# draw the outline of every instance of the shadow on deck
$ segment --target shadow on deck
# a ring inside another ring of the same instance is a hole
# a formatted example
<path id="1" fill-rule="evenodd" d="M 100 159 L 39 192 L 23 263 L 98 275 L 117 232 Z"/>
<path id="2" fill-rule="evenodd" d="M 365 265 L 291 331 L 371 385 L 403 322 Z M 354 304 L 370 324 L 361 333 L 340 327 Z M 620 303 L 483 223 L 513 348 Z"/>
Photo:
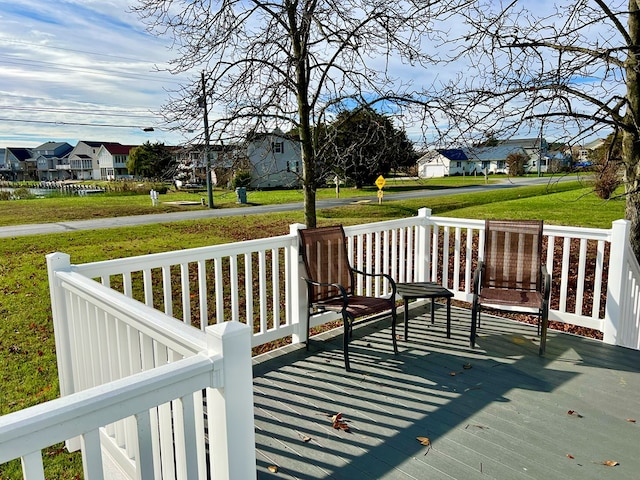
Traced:
<path id="1" fill-rule="evenodd" d="M 350 348 L 352 372 L 346 373 L 343 367 L 340 333 L 331 332 L 312 338 L 310 352 L 296 345 L 257 357 L 254 363 L 254 392 L 258 473 L 258 479 L 562 479 L 637 479 L 640 471 L 640 425 L 629 420 L 640 419 L 640 352 L 606 345 L 601 342 L 550 330 L 545 358 L 538 357 L 538 340 L 535 327 L 484 314 L 475 351 L 468 348 L 470 311 L 452 308 L 452 339 L 446 339 L 444 306 L 437 306 L 435 326 L 430 324 L 428 305 L 417 307 L 411 312 L 408 341 L 399 340 L 400 354 L 393 356 L 389 318 L 357 328 Z M 332 429 L 331 416 L 341 412 L 350 431 Z M 415 437 L 429 437 L 431 446 L 423 446 Z M 620 463 L 612 468 L 602 464 L 608 459 Z M 270 472 L 269 466 L 277 466 L 277 473 Z"/>

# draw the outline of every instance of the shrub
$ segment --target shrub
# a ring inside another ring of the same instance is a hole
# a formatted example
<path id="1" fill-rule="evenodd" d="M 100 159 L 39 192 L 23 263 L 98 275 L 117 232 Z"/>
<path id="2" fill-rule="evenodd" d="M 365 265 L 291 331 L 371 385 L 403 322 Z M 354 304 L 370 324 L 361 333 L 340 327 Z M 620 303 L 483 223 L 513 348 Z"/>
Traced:
<path id="1" fill-rule="evenodd" d="M 36 197 L 28 188 L 24 187 L 16 188 L 13 192 L 13 198 L 18 199 L 32 199 Z"/>
<path id="2" fill-rule="evenodd" d="M 595 170 L 594 192 L 600 199 L 609 199 L 617 188 L 623 183 L 619 173 L 619 166 L 617 162 L 610 161 L 597 164 Z"/>
<path id="3" fill-rule="evenodd" d="M 0 201 L 4 201 L 12 199 L 11 198 L 11 192 L 7 191 L 0 191 Z"/>
<path id="4" fill-rule="evenodd" d="M 506 160 L 508 171 L 510 176 L 523 176 L 525 172 L 524 167 L 528 160 L 527 156 L 521 153 L 512 153 L 507 156 Z"/>
<path id="5" fill-rule="evenodd" d="M 232 181 L 232 188 L 243 187 L 249 187 L 251 182 L 251 173 L 247 171 L 238 171 L 235 175 Z"/>

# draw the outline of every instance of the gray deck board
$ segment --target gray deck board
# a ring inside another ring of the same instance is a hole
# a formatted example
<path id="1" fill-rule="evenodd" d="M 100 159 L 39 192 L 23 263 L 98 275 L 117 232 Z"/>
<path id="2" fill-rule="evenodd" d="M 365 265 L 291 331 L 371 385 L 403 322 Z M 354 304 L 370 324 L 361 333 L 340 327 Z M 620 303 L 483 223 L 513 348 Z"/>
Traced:
<path id="1" fill-rule="evenodd" d="M 292 346 L 254 358 L 254 392 L 258 471 L 258 479 L 544 479 L 640 479 L 640 424 L 626 421 L 632 417 L 640 421 L 640 352 L 606 345 L 596 341 L 550 330 L 545 357 L 538 357 L 538 341 L 535 327 L 484 314 L 475 350 L 468 346 L 470 311 L 452 308 L 452 337 L 446 339 L 444 306 L 436 308 L 436 325 L 431 324 L 427 306 L 418 306 L 411 311 L 408 340 L 399 339 L 400 355 L 393 355 L 389 318 L 356 328 L 350 349 L 352 372 L 344 371 L 341 332 L 331 332 L 312 338 L 309 352 L 302 346 Z M 341 412 L 351 431 L 332 429 L 331 416 Z M 431 447 L 422 446 L 415 438 L 419 436 L 431 438 Z M 601 465 L 606 459 L 620 462 L 615 468 Z M 278 473 L 268 471 L 270 464 L 278 466 Z"/>

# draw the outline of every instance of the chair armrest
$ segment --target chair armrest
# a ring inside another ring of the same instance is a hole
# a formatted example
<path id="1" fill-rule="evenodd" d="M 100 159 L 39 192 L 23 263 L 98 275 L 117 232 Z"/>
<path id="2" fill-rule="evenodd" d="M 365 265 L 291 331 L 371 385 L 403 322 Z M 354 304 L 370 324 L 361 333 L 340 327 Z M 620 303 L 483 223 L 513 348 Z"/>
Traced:
<path id="1" fill-rule="evenodd" d="M 550 298 L 551 277 L 547 270 L 546 265 L 543 264 L 541 267 L 542 281 L 542 291 L 543 299 L 548 302 Z"/>
<path id="2" fill-rule="evenodd" d="M 473 292 L 471 292 L 475 295 L 479 295 L 479 289 L 481 276 L 484 269 L 484 262 L 481 260 L 479 260 L 473 276 Z"/>
<path id="3" fill-rule="evenodd" d="M 388 274 L 384 273 L 371 273 L 363 271 L 358 270 L 350 266 L 351 272 L 365 276 L 376 277 L 383 277 L 388 280 L 391 286 L 392 290 L 392 294 L 391 298 L 395 298 L 396 294 L 396 283 L 394 279 Z"/>
<path id="4" fill-rule="evenodd" d="M 348 295 L 345 288 L 341 285 L 337 283 L 328 283 L 318 282 L 309 278 L 303 277 L 307 283 L 309 296 L 309 300 L 311 300 L 311 286 L 326 287 L 331 287 L 337 289 L 340 293 L 342 297 L 343 303 L 343 308 L 346 308 L 348 304 Z"/>

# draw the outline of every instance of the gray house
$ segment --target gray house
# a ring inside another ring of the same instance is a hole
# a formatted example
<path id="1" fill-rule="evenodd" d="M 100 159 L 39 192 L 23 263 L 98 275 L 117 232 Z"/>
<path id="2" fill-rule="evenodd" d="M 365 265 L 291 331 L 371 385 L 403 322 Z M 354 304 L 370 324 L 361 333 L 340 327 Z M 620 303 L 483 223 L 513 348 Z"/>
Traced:
<path id="1" fill-rule="evenodd" d="M 37 173 L 37 178 L 42 181 L 61 180 L 65 180 L 71 177 L 69 158 L 69 154 L 74 148 L 66 142 L 47 142 L 35 148 L 32 152 L 32 157 L 35 161 Z"/>
<path id="2" fill-rule="evenodd" d="M 31 161 L 32 157 L 32 153 L 30 149 L 26 148 L 21 148 L 9 147 L 5 149 L 5 164 L 8 180 L 14 181 L 35 180 L 37 179 L 35 164 L 35 161 Z"/>

